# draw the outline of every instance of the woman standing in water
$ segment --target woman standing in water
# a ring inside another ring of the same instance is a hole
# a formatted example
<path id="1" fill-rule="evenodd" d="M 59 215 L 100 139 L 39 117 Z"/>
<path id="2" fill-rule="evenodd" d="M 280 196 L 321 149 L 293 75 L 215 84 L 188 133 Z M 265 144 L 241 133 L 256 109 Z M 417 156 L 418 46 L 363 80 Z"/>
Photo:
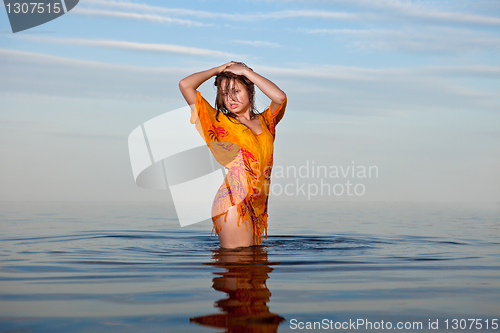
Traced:
<path id="1" fill-rule="evenodd" d="M 212 217 L 215 231 L 223 248 L 245 247 L 262 243 L 264 232 L 267 237 L 267 210 L 271 171 L 273 163 L 273 147 L 275 136 L 275 127 L 284 115 L 287 99 L 285 94 L 272 82 L 258 74 L 244 64 L 237 62 L 232 62 L 190 75 L 179 82 L 179 87 L 185 99 L 192 109 L 191 119 L 211 150 L 218 162 L 222 164 L 228 172 L 226 178 L 216 194 L 212 209 Z M 197 87 L 215 75 L 215 85 L 217 89 L 217 95 L 214 109 L 201 95 Z M 262 113 L 257 113 L 254 105 L 255 91 L 254 84 L 271 100 L 270 106 Z"/>

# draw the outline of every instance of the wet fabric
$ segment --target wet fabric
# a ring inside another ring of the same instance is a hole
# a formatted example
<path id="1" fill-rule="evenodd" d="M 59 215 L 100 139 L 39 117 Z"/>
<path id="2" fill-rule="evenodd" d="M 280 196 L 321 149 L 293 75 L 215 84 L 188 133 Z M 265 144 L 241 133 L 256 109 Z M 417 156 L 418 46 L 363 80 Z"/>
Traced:
<path id="1" fill-rule="evenodd" d="M 263 235 L 267 235 L 267 211 L 271 172 L 273 164 L 273 148 L 275 137 L 275 128 L 284 115 L 287 99 L 282 102 L 275 111 L 271 114 L 273 103 L 263 112 L 257 116 L 262 126 L 262 133 L 255 133 L 249 128 L 234 119 L 230 119 L 221 112 L 216 120 L 216 111 L 202 96 L 198 90 L 195 108 L 196 112 L 192 112 L 191 123 L 195 123 L 197 128 L 218 162 L 226 168 L 227 174 L 215 197 L 212 209 L 212 218 L 216 235 L 221 226 L 222 220 L 226 221 L 228 210 L 231 206 L 237 206 L 238 212 L 237 224 L 244 223 L 246 228 L 252 227 L 255 244 L 261 244 Z"/>

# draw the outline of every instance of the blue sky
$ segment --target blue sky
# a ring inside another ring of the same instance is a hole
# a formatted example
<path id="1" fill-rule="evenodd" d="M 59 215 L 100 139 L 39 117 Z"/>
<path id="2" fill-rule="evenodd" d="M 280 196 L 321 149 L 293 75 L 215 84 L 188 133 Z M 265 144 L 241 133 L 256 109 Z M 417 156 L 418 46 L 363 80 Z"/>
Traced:
<path id="1" fill-rule="evenodd" d="M 82 0 L 71 12 L 51 22 L 12 35 L 5 10 L 0 10 L 0 74 L 1 181 L 0 200 L 168 200 L 168 192 L 140 189 L 134 184 L 127 150 L 127 136 L 133 129 L 153 117 L 186 105 L 176 85 L 184 76 L 234 60 L 245 62 L 257 72 L 275 82 L 288 96 L 287 114 L 278 127 L 275 151 L 275 165 L 299 167 L 308 163 L 327 166 L 378 166 L 378 178 L 351 180 L 365 184 L 364 196 L 315 196 L 313 200 L 420 201 L 500 201 L 500 24 L 500 1 L 367 1 L 363 0 L 297 1 L 135 1 Z M 213 80 L 209 80 L 199 89 L 208 101 L 214 102 Z M 258 108 L 262 110 L 270 103 L 264 95 L 258 94 Z M 273 184 L 285 184 L 293 180 L 275 178 Z M 299 198 L 274 195 L 286 201 Z M 304 179 L 311 184 L 320 179 Z M 328 179 L 333 183 L 344 179 Z"/>

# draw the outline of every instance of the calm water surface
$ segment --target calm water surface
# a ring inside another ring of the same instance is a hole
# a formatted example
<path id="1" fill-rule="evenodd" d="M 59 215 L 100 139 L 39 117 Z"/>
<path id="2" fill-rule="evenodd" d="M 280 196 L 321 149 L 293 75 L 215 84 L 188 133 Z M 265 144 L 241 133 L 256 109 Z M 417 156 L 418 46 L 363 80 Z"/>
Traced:
<path id="1" fill-rule="evenodd" d="M 376 324 L 391 322 L 394 331 L 397 322 L 422 323 L 423 329 L 414 328 L 409 331 L 427 331 L 429 320 L 438 322 L 439 331 L 459 331 L 451 327 L 453 319 L 481 319 L 484 332 L 487 319 L 491 331 L 492 320 L 500 318 L 500 222 L 498 206 L 483 204 L 361 203 L 271 203 L 269 236 L 262 246 L 236 250 L 222 250 L 215 239 L 210 237 L 211 225 L 208 221 L 181 229 L 167 203 L 5 203 L 0 203 L 0 331 L 8 332 L 298 332 L 293 323 L 319 322 L 325 319 L 340 323 L 361 320 Z M 361 331 L 389 331 L 382 328 L 358 326 Z"/>

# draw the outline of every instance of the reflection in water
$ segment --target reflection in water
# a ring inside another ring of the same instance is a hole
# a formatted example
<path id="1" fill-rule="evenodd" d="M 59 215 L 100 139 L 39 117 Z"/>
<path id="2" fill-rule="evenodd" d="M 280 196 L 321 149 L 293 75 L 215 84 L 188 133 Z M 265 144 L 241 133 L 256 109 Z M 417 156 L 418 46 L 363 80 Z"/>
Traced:
<path id="1" fill-rule="evenodd" d="M 213 289 L 226 293 L 228 297 L 217 301 L 214 305 L 221 309 L 224 313 L 215 314 L 192 318 L 189 321 L 212 327 L 225 328 L 227 332 L 277 332 L 278 325 L 286 319 L 270 312 L 267 303 L 270 299 L 271 293 L 267 287 L 266 282 L 272 269 L 268 260 L 267 249 L 263 246 L 254 246 L 246 248 L 230 249 L 221 248 L 214 251 L 211 263 L 207 263 L 226 270 L 222 272 L 216 272 L 213 281 Z"/>

